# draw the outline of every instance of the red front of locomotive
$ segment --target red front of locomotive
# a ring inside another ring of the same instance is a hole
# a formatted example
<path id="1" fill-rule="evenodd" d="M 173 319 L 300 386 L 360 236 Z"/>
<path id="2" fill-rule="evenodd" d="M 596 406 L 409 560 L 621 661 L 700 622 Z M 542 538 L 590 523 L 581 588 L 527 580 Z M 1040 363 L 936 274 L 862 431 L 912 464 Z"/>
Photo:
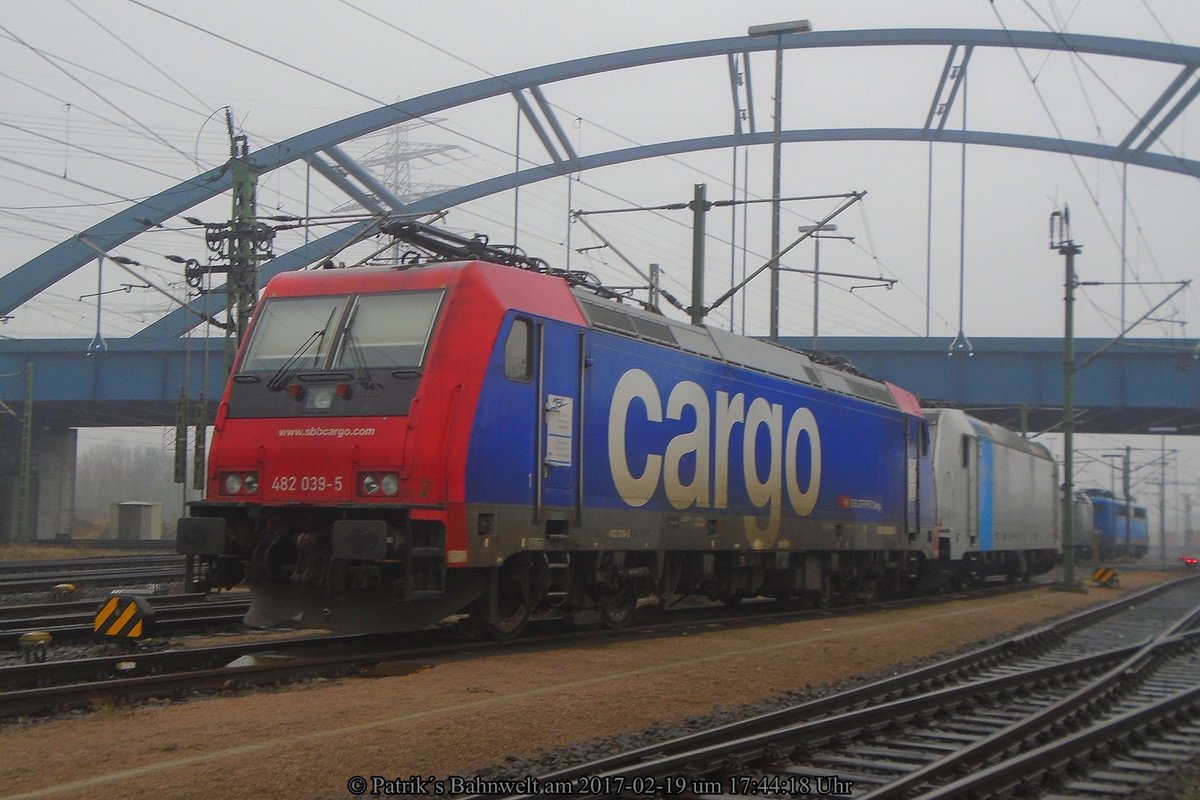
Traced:
<path id="1" fill-rule="evenodd" d="M 464 568 L 468 560 L 464 507 L 464 480 L 467 440 L 488 358 L 506 309 L 506 294 L 523 275 L 514 270 L 473 263 L 406 270 L 372 269 L 294 273 L 277 277 L 268 286 L 218 410 L 208 469 L 206 500 L 191 505 L 191 516 L 179 521 L 179 550 L 205 558 L 210 583 L 229 586 L 244 578 L 252 590 L 251 625 L 295 623 L 344 631 L 418 628 L 460 609 L 483 592 L 482 579 Z"/>

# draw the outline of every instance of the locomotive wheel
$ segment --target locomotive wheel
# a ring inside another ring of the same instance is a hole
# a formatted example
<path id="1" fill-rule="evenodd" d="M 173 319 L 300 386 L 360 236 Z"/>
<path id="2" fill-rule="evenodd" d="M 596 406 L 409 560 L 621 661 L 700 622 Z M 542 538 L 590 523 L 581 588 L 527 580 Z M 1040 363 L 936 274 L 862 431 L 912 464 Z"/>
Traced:
<path id="1" fill-rule="evenodd" d="M 860 594 L 860 598 L 861 602 L 870 603 L 878 602 L 887 596 L 886 587 L 882 578 L 874 578 L 866 581 Z"/>
<path id="2" fill-rule="evenodd" d="M 796 607 L 801 603 L 802 598 L 786 590 L 782 590 L 771 593 L 770 597 L 781 606 L 788 609 Z"/>
<path id="3" fill-rule="evenodd" d="M 605 625 L 611 629 L 619 629 L 625 627 L 633 619 L 637 606 L 638 598 L 631 585 L 626 585 L 600 599 L 597 603 L 597 607 L 601 614 Z"/>
<path id="4" fill-rule="evenodd" d="M 488 636 L 499 641 L 506 641 L 517 637 L 523 632 L 531 613 L 531 608 L 520 585 L 514 580 L 502 575 L 498 589 L 496 620 L 488 619 L 487 604 L 483 603 L 477 612 L 482 619 L 484 629 Z"/>
<path id="5" fill-rule="evenodd" d="M 815 608 L 823 610 L 831 607 L 834 603 L 834 594 L 832 582 L 828 577 L 822 581 L 822 587 L 812 594 L 812 601 Z"/>

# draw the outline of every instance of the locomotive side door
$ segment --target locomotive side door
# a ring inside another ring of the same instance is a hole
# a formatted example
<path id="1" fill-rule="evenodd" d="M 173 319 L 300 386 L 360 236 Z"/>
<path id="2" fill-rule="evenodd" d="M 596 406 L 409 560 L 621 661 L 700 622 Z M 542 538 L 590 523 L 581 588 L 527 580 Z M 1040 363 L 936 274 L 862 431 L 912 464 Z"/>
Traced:
<path id="1" fill-rule="evenodd" d="M 920 502 L 921 495 L 920 476 L 920 462 L 927 449 L 925 442 L 924 419 L 906 415 L 905 420 L 906 496 L 906 525 L 907 541 L 914 541 L 913 537 L 919 535 L 921 525 Z"/>
<path id="2" fill-rule="evenodd" d="M 581 514 L 582 492 L 581 474 L 583 393 L 582 370 L 584 339 L 582 329 L 550 321 L 544 321 L 538 324 L 535 345 L 535 380 L 537 387 L 537 430 L 534 503 L 534 519 L 578 520 Z"/>
<path id="3" fill-rule="evenodd" d="M 964 434 L 961 438 L 961 452 L 962 466 L 965 476 L 965 510 L 966 520 L 965 531 L 968 536 L 968 549 L 974 550 L 978 543 L 978 526 L 977 522 L 978 496 L 979 489 L 977 469 L 978 461 L 978 448 L 977 441 L 974 437 Z"/>

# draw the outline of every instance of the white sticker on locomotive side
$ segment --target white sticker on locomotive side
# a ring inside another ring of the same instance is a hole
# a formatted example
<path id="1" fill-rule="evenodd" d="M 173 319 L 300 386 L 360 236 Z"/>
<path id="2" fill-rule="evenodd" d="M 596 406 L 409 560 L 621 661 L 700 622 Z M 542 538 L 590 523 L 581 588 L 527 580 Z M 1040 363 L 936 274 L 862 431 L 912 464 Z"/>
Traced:
<path id="1" fill-rule="evenodd" d="M 547 394 L 545 405 L 545 418 L 546 440 L 545 463 L 552 466 L 569 467 L 572 463 L 573 435 L 574 430 L 573 411 L 573 398 L 554 394 Z"/>
<path id="2" fill-rule="evenodd" d="M 572 463 L 572 441 L 570 437 L 548 434 L 547 437 L 545 462 L 550 465 L 570 467 Z"/>
<path id="3" fill-rule="evenodd" d="M 573 432 L 573 398 L 548 393 L 546 403 L 545 425 L 548 432 L 555 435 L 570 437 Z"/>

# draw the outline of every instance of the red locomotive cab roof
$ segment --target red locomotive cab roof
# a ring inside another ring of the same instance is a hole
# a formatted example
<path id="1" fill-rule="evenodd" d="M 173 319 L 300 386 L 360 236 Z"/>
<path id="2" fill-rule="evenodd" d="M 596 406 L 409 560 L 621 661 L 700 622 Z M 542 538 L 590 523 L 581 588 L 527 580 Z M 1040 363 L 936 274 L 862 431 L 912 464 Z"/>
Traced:
<path id="1" fill-rule="evenodd" d="M 481 261 L 467 261 L 406 268 L 356 268 L 332 270 L 313 270 L 283 273 L 270 279 L 263 298 L 333 294 L 346 294 L 446 289 L 459 299 L 467 299 L 472 295 L 481 295 L 502 309 L 515 309 L 535 315 L 583 326 L 588 325 L 566 281 L 559 278 L 530 271 Z"/>

